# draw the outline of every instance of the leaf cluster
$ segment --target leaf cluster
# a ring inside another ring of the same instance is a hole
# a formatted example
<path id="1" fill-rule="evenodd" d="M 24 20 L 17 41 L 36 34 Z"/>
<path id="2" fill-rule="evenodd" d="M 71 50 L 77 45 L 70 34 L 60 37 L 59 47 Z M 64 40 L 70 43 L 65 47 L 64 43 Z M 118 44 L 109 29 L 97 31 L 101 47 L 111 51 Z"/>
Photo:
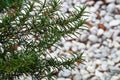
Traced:
<path id="1" fill-rule="evenodd" d="M 60 57 L 61 61 L 60 62 L 57 58 L 53 58 L 51 57 L 50 59 L 46 58 L 46 55 L 50 53 L 46 53 L 46 50 L 50 48 L 52 45 L 53 47 L 55 43 L 59 41 L 62 36 L 67 35 L 68 35 L 75 32 L 76 30 L 81 28 L 84 23 L 86 19 L 83 19 L 82 16 L 86 13 L 85 9 L 86 7 L 85 6 L 81 8 L 77 8 L 75 12 L 71 12 L 69 16 L 62 14 L 59 9 L 60 7 L 60 1 L 58 0 L 51 0 L 47 2 L 46 0 L 43 1 L 39 0 L 2 0 L 0 3 L 0 79 L 7 79 L 12 80 L 17 77 L 24 74 L 29 75 L 30 75 L 35 79 L 40 80 L 45 77 L 46 77 L 50 80 L 53 75 L 55 75 L 56 72 L 65 67 L 68 68 L 76 61 L 81 59 L 82 54 L 75 54 L 78 56 L 71 59 L 67 59 Z"/>

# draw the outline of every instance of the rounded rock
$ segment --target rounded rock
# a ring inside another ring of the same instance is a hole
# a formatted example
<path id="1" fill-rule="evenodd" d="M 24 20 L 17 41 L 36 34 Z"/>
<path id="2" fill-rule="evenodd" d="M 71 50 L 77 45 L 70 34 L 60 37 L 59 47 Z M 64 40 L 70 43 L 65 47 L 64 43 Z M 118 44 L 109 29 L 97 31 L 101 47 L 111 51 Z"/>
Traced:
<path id="1" fill-rule="evenodd" d="M 72 45 L 72 43 L 70 42 L 65 42 L 63 45 L 63 46 L 65 50 L 69 50 Z"/>
<path id="2" fill-rule="evenodd" d="M 73 52 L 77 52 L 78 48 L 76 45 L 73 45 L 71 48 L 71 49 Z"/>
<path id="3" fill-rule="evenodd" d="M 94 27 L 90 28 L 90 32 L 93 34 L 97 34 L 98 29 L 95 25 Z"/>
<path id="4" fill-rule="evenodd" d="M 105 71 L 108 70 L 108 65 L 106 64 L 102 64 L 101 67 L 101 69 Z"/>
<path id="5" fill-rule="evenodd" d="M 82 79 L 80 74 L 76 74 L 73 78 L 73 80 L 81 80 Z"/>
<path id="6" fill-rule="evenodd" d="M 86 68 L 90 73 L 94 73 L 95 71 L 95 67 L 93 66 L 87 66 L 87 68 Z"/>
<path id="7" fill-rule="evenodd" d="M 88 74 L 88 71 L 83 69 L 79 71 L 81 72 L 80 73 L 83 75 Z"/>
<path id="8" fill-rule="evenodd" d="M 103 35 L 104 31 L 103 29 L 99 29 L 97 33 L 97 36 L 99 36 Z"/>
<path id="9" fill-rule="evenodd" d="M 92 12 L 96 12 L 97 11 L 96 7 L 91 7 L 90 10 Z"/>
<path id="10" fill-rule="evenodd" d="M 100 79 L 103 78 L 103 73 L 97 70 L 95 72 L 96 77 L 97 76 L 101 78 L 99 79 L 102 80 L 104 79 Z"/>
<path id="11" fill-rule="evenodd" d="M 109 80 L 119 80 L 120 78 L 117 76 L 111 76 L 113 77 Z"/>
<path id="12" fill-rule="evenodd" d="M 63 69 L 65 70 L 61 70 L 58 75 L 59 77 L 63 77 L 67 78 L 71 75 L 71 71 L 67 69 Z"/>
<path id="13" fill-rule="evenodd" d="M 120 19 L 120 15 L 115 15 L 116 20 L 117 19 Z"/>
<path id="14" fill-rule="evenodd" d="M 110 31 L 105 31 L 103 35 L 105 35 L 102 37 L 111 38 L 112 37 L 113 31 L 108 30 Z"/>
<path id="15" fill-rule="evenodd" d="M 92 42 L 95 43 L 99 40 L 98 39 L 97 36 L 93 35 L 89 35 L 88 39 Z"/>
<path id="16" fill-rule="evenodd" d="M 115 10 L 116 6 L 114 3 L 110 3 L 107 7 L 107 11 L 109 12 L 113 12 Z"/>
<path id="17" fill-rule="evenodd" d="M 116 48 L 120 48 L 120 46 L 119 42 L 115 41 L 113 41 L 113 46 Z"/>
<path id="18" fill-rule="evenodd" d="M 82 34 L 80 37 L 81 42 L 82 41 L 86 41 L 88 36 L 86 34 Z"/>
<path id="19" fill-rule="evenodd" d="M 100 16 L 105 16 L 107 12 L 105 10 L 101 10 L 100 12 Z"/>
<path id="20" fill-rule="evenodd" d="M 109 22 L 114 19 L 112 18 L 114 17 L 112 17 L 108 15 L 107 15 L 104 17 L 105 21 Z"/>
<path id="21" fill-rule="evenodd" d="M 113 20 L 111 21 L 110 21 L 109 25 L 112 26 L 118 26 L 120 24 L 120 20 Z"/>

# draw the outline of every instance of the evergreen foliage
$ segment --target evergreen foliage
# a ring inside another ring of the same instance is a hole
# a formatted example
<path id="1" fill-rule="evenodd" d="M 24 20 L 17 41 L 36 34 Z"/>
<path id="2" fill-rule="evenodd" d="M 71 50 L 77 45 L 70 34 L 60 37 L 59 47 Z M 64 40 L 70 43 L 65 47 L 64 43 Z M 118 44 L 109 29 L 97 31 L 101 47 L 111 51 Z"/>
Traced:
<path id="1" fill-rule="evenodd" d="M 56 58 L 46 58 L 46 54 L 50 54 L 45 51 L 48 49 L 52 46 L 54 46 L 55 43 L 59 41 L 62 36 L 72 34 L 78 29 L 83 27 L 84 21 L 87 19 L 83 19 L 82 16 L 86 13 L 85 9 L 86 7 L 85 6 L 81 8 L 81 7 L 74 12 L 71 12 L 69 16 L 63 14 L 59 12 L 60 5 L 60 1 L 58 0 L 49 0 L 48 2 L 45 0 L 44 1 L 40 0 L 1 0 L 0 3 L 0 80 L 12 80 L 15 78 L 25 74 L 27 75 L 31 75 L 33 79 L 41 80 L 41 79 L 46 77 L 48 80 L 52 79 L 52 76 L 56 75 L 55 73 L 61 69 L 65 67 L 67 68 L 71 67 L 74 63 L 74 62 L 78 60 L 82 60 L 82 53 L 73 55 L 75 57 L 71 59 L 66 59 L 62 57 L 60 57 L 61 61 L 60 61 Z"/>

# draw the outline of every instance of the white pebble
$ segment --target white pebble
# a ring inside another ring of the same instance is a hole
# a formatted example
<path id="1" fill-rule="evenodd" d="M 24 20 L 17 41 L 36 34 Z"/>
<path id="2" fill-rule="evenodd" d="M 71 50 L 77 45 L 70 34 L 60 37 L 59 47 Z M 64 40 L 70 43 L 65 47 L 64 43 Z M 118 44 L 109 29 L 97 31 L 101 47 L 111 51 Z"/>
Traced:
<path id="1" fill-rule="evenodd" d="M 90 73 L 94 73 L 95 71 L 95 66 L 87 66 L 87 68 L 86 68 Z"/>
<path id="2" fill-rule="evenodd" d="M 76 10 L 72 7 L 70 8 L 69 9 L 70 13 L 71 11 L 75 11 Z"/>
<path id="3" fill-rule="evenodd" d="M 79 43 L 78 48 L 79 50 L 87 48 L 85 47 L 87 46 L 83 43 Z"/>
<path id="4" fill-rule="evenodd" d="M 81 80 L 82 79 L 80 74 L 76 74 L 73 78 L 73 80 Z"/>
<path id="5" fill-rule="evenodd" d="M 107 7 L 107 11 L 109 12 L 113 12 L 115 9 L 116 5 L 114 3 L 110 3 Z"/>
<path id="6" fill-rule="evenodd" d="M 115 63 L 119 63 L 120 62 L 120 58 L 118 57 L 114 59 L 114 61 Z M 120 67 L 120 66 L 119 65 L 119 67 Z"/>
<path id="7" fill-rule="evenodd" d="M 104 0 L 108 3 L 114 3 L 116 1 L 114 0 Z"/>
<path id="8" fill-rule="evenodd" d="M 118 30 L 114 30 L 113 37 L 112 35 L 113 41 L 117 36 L 118 38 L 118 36 L 120 32 L 120 30 L 116 29 Z"/>
<path id="9" fill-rule="evenodd" d="M 109 22 L 114 19 L 112 18 L 114 17 L 112 17 L 108 15 L 107 15 L 104 17 L 105 21 Z"/>
<path id="10" fill-rule="evenodd" d="M 114 61 L 110 60 L 108 60 L 107 63 L 108 65 L 113 66 L 115 64 Z"/>
<path id="11" fill-rule="evenodd" d="M 92 42 L 94 43 L 98 41 L 98 40 L 97 36 L 93 35 L 89 35 L 88 39 Z"/>
<path id="12" fill-rule="evenodd" d="M 108 65 L 106 64 L 102 64 L 101 67 L 101 69 L 105 71 L 108 70 Z"/>
<path id="13" fill-rule="evenodd" d="M 98 0 L 95 5 L 102 5 L 103 3 L 103 1 L 100 1 Z"/>
<path id="14" fill-rule="evenodd" d="M 82 41 L 86 41 L 88 36 L 86 34 L 82 34 L 80 37 L 81 42 Z"/>
<path id="15" fill-rule="evenodd" d="M 65 77 L 66 78 L 70 76 L 71 75 L 71 71 L 67 69 L 63 69 L 65 70 L 61 70 L 58 75 L 60 77 Z"/>
<path id="16" fill-rule="evenodd" d="M 26 14 L 25 10 L 21 10 L 21 12 L 22 14 Z"/>
<path id="17" fill-rule="evenodd" d="M 97 36 L 99 36 L 103 35 L 104 31 L 103 29 L 99 29 L 97 33 Z"/>
<path id="18" fill-rule="evenodd" d="M 69 50 L 72 45 L 72 43 L 70 42 L 65 42 L 63 45 L 63 46 L 65 50 Z"/>
<path id="19" fill-rule="evenodd" d="M 95 4 L 94 6 L 97 12 L 98 8 L 99 10 L 100 5 L 99 4 Z"/>
<path id="20" fill-rule="evenodd" d="M 73 45 L 71 49 L 72 49 L 73 52 L 77 52 L 78 48 L 76 45 Z"/>
<path id="21" fill-rule="evenodd" d="M 82 75 L 88 74 L 88 71 L 87 71 L 83 69 L 81 69 L 80 72 Z"/>
<path id="22" fill-rule="evenodd" d="M 17 49 L 18 51 L 22 50 L 22 47 L 18 47 Z"/>
<path id="23" fill-rule="evenodd" d="M 93 52 L 89 52 L 87 55 L 87 56 L 92 57 L 94 56 L 94 53 Z"/>
<path id="24" fill-rule="evenodd" d="M 116 41 L 113 41 L 113 44 L 115 48 L 120 48 L 120 44 Z"/>
<path id="25" fill-rule="evenodd" d="M 96 12 L 98 10 L 94 7 L 91 7 L 90 10 L 92 12 Z"/>
<path id="26" fill-rule="evenodd" d="M 119 80 L 120 78 L 117 76 L 111 76 L 113 77 L 109 80 Z"/>
<path id="27" fill-rule="evenodd" d="M 100 16 L 105 16 L 107 12 L 105 10 L 101 10 L 100 12 Z"/>
<path id="28" fill-rule="evenodd" d="M 101 78 L 104 78 L 103 77 L 103 73 L 97 70 L 95 70 L 95 75 Z M 100 79 L 102 80 L 104 79 Z"/>
<path id="29" fill-rule="evenodd" d="M 87 80 L 90 76 L 90 74 L 84 74 L 86 75 L 82 75 L 82 79 L 85 80 Z"/>
<path id="30" fill-rule="evenodd" d="M 114 31 L 105 31 L 103 35 L 105 36 L 103 37 L 110 38 L 112 36 L 113 32 Z"/>
<path id="31" fill-rule="evenodd" d="M 116 26 L 120 24 L 120 20 L 113 20 L 111 21 L 110 21 L 109 25 L 112 26 Z"/>
<path id="32" fill-rule="evenodd" d="M 90 32 L 93 34 L 97 34 L 98 30 L 98 29 L 95 25 L 94 27 L 90 28 Z"/>
<path id="33" fill-rule="evenodd" d="M 94 1 L 89 1 L 85 4 L 92 5 L 94 4 Z"/>
<path id="34" fill-rule="evenodd" d="M 120 56 L 120 50 L 118 50 L 114 53 L 118 56 Z"/>
<path id="35" fill-rule="evenodd" d="M 65 78 L 57 78 L 57 80 L 65 80 Z"/>
<path id="36" fill-rule="evenodd" d="M 117 19 L 120 19 L 120 15 L 115 15 L 116 20 Z"/>
<path id="37" fill-rule="evenodd" d="M 101 65 L 102 64 L 101 60 L 97 59 L 98 60 L 95 60 L 94 64 Z"/>
<path id="38" fill-rule="evenodd" d="M 65 80 L 72 80 L 70 78 L 66 78 Z"/>

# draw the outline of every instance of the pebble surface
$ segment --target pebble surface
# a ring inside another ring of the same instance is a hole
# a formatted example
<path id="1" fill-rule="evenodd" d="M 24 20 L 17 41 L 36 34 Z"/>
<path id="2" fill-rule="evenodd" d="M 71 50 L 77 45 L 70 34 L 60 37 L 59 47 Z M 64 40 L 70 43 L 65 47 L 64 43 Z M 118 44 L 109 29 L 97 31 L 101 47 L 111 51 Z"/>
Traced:
<path id="1" fill-rule="evenodd" d="M 64 14 L 68 10 L 73 10 L 72 6 L 87 4 L 90 7 L 87 7 L 86 11 L 90 12 L 88 19 L 86 22 L 87 26 L 88 26 L 89 30 L 78 30 L 79 33 L 81 33 L 77 35 L 79 36 L 73 39 L 69 38 L 66 40 L 61 39 L 61 45 L 63 45 L 62 50 L 63 48 L 62 54 L 64 54 L 67 52 L 68 54 L 72 52 L 79 52 L 84 51 L 83 57 L 87 61 L 83 63 L 85 64 L 77 64 L 79 65 L 75 66 L 75 69 L 70 71 L 68 70 L 67 70 L 64 72 L 59 71 L 58 79 L 56 80 L 120 80 L 120 6 L 120 0 L 103 0 L 105 1 L 99 0 L 70 0 L 72 1 L 67 0 L 63 0 L 63 5 L 61 6 L 66 6 L 61 9 L 61 12 L 62 10 Z M 70 9 L 71 7 L 72 9 Z"/>

